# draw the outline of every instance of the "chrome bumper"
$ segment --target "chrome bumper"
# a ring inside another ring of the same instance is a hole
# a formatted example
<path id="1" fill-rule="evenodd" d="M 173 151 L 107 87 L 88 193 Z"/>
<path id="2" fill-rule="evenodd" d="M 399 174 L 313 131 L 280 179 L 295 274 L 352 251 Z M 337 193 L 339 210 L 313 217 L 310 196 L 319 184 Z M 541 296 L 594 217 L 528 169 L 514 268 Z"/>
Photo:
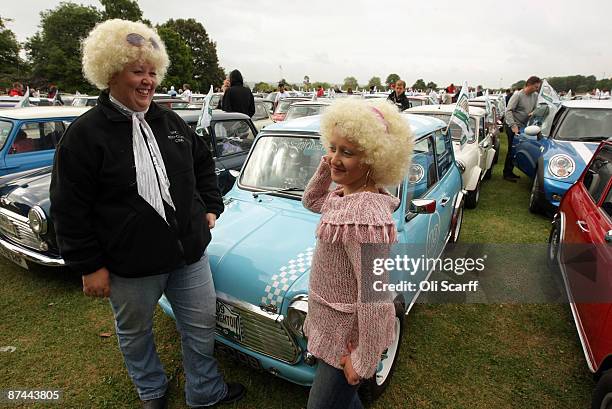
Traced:
<path id="1" fill-rule="evenodd" d="M 28 261 L 45 266 L 52 267 L 61 267 L 65 266 L 64 260 L 60 257 L 57 258 L 49 257 L 31 250 L 18 246 L 0 237 L 0 246 L 4 250 L 22 257 Z"/>

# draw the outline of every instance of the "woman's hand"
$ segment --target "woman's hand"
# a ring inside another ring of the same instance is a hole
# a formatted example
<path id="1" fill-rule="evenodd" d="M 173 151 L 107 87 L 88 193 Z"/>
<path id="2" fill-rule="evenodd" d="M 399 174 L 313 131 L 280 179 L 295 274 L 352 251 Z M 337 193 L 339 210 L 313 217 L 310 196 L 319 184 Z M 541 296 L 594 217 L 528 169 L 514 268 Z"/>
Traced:
<path id="1" fill-rule="evenodd" d="M 341 357 L 340 363 L 343 369 L 345 377 L 346 377 L 347 381 L 350 385 L 355 385 L 359 384 L 360 380 L 360 376 L 356 372 L 353 367 L 350 353 L 354 350 L 351 343 L 349 343 L 348 348 L 348 354 Z"/>
<path id="2" fill-rule="evenodd" d="M 206 215 L 206 219 L 208 224 L 208 228 L 212 230 L 215 226 L 217 217 L 214 213 L 207 213 Z"/>
<path id="3" fill-rule="evenodd" d="M 110 297 L 110 274 L 107 268 L 103 267 L 93 273 L 82 276 L 83 286 L 83 291 L 85 295 L 93 297 Z"/>

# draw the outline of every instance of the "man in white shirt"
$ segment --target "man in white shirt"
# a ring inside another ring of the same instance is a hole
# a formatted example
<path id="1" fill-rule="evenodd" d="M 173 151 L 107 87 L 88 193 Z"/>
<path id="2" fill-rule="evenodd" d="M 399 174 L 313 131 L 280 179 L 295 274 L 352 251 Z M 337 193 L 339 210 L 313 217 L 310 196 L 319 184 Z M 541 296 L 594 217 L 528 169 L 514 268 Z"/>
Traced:
<path id="1" fill-rule="evenodd" d="M 275 110 L 280 100 L 286 98 L 290 96 L 288 92 L 286 92 L 285 88 L 285 84 L 281 82 L 278 87 L 278 92 L 275 98 L 274 105 L 274 110 Z"/>
<path id="2" fill-rule="evenodd" d="M 191 102 L 192 93 L 188 84 L 183 84 L 183 90 L 184 90 L 180 96 L 180 98 L 189 102 Z"/>

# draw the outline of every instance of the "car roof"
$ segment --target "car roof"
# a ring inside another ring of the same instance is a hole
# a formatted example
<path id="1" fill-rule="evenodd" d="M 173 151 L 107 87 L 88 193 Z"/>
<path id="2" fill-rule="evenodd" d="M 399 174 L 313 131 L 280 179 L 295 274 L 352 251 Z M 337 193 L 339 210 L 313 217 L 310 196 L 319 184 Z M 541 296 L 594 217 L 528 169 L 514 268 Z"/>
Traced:
<path id="1" fill-rule="evenodd" d="M 292 120 L 279 122 L 266 126 L 261 132 L 266 133 L 272 131 L 280 133 L 284 131 L 311 133 L 319 133 L 321 115 L 313 115 Z M 439 119 L 427 116 L 402 113 L 411 126 L 416 138 L 423 136 L 434 130 L 446 127 L 446 123 Z"/>
<path id="2" fill-rule="evenodd" d="M 441 105 L 426 105 L 410 108 L 407 111 L 411 113 L 417 114 L 421 112 L 425 113 L 433 113 L 437 112 L 448 113 L 450 114 L 454 111 L 456 104 L 445 104 Z M 485 116 L 486 112 L 484 109 L 477 107 L 469 106 L 469 112 L 471 116 Z"/>
<path id="3" fill-rule="evenodd" d="M 563 101 L 561 105 L 571 108 L 593 108 L 608 109 L 612 109 L 612 100 L 573 100 L 569 101 Z"/>
<path id="4" fill-rule="evenodd" d="M 321 105 L 331 105 L 332 101 L 332 100 L 328 99 L 320 98 L 316 100 L 312 100 L 296 102 L 291 106 L 301 106 L 316 105 L 314 106 Z"/>
<path id="5" fill-rule="evenodd" d="M 231 120 L 242 119 L 247 120 L 251 118 L 244 114 L 236 112 L 227 112 L 220 110 L 216 109 L 212 111 L 212 119 L 216 121 L 223 120 Z M 201 114 L 201 110 L 187 109 L 177 109 L 172 111 L 174 111 L 186 121 L 191 120 L 197 120 Z"/>
<path id="6" fill-rule="evenodd" d="M 91 108 L 91 107 L 56 106 L 44 106 L 42 107 L 11 108 L 0 111 L 0 116 L 5 118 L 16 119 L 38 119 L 62 117 L 77 117 L 79 116 Z"/>

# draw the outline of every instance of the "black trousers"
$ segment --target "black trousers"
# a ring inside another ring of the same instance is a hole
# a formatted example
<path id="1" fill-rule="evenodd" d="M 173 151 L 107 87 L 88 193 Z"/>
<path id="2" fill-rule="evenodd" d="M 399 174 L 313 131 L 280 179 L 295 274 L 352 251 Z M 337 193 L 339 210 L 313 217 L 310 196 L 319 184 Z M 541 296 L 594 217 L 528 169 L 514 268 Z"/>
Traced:
<path id="1" fill-rule="evenodd" d="M 503 176 L 510 175 L 514 172 L 513 171 L 514 167 L 512 153 L 512 148 L 513 140 L 515 135 L 511 128 L 506 125 L 504 127 L 507 135 L 508 143 L 508 148 L 503 170 Z"/>

